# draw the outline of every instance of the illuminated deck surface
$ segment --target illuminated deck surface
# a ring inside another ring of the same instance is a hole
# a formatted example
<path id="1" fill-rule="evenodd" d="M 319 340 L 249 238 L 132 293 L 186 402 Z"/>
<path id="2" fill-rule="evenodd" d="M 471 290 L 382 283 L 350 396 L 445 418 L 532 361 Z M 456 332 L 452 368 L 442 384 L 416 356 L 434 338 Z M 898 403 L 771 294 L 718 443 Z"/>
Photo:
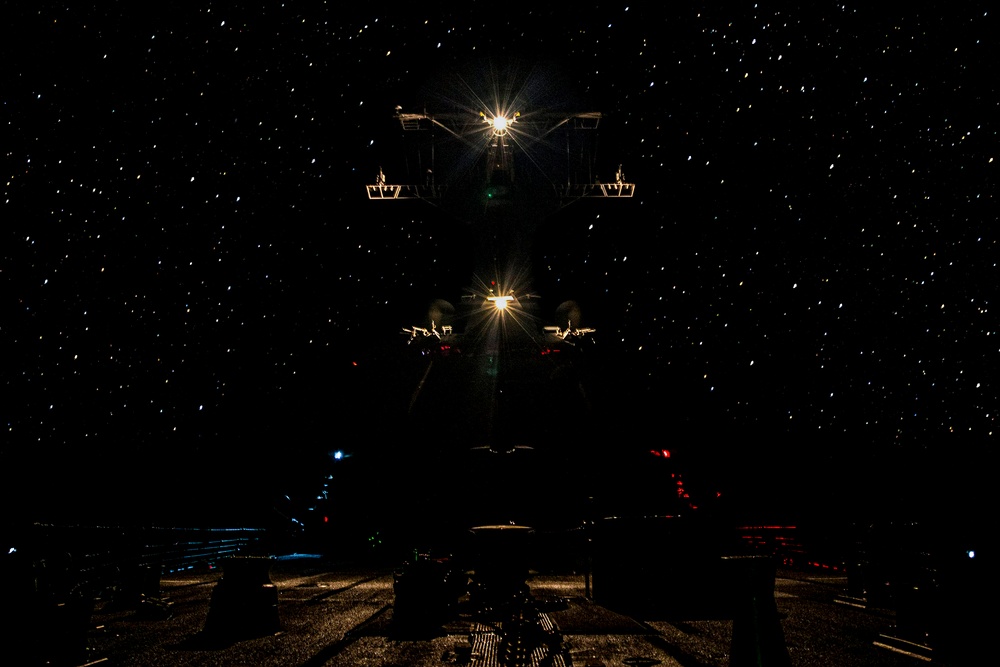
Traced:
<path id="1" fill-rule="evenodd" d="M 114 610 L 99 601 L 88 637 L 89 660 L 94 664 L 151 666 L 188 665 L 322 666 L 395 665 L 499 665 L 500 642 L 496 626 L 476 618 L 462 600 L 452 616 L 434 630 L 418 635 L 400 633 L 393 623 L 393 578 L 392 571 L 339 567 L 314 559 L 275 561 L 270 573 L 279 595 L 280 632 L 243 640 L 206 642 L 201 636 L 219 572 L 163 576 L 161 583 L 163 599 L 170 603 L 170 618 L 143 617 L 134 611 Z M 732 619 L 663 619 L 629 616 L 593 603 L 587 596 L 587 582 L 582 574 L 532 574 L 528 581 L 538 614 L 561 636 L 561 650 L 552 655 L 551 665 L 655 665 L 693 667 L 723 667 L 731 664 Z M 895 666 L 921 664 L 917 658 L 879 647 L 879 633 L 891 629 L 894 619 L 890 612 L 844 604 L 841 595 L 847 579 L 779 570 L 775 595 L 791 665 L 836 665 Z M 529 664 L 542 664 L 546 651 L 536 651 Z"/>

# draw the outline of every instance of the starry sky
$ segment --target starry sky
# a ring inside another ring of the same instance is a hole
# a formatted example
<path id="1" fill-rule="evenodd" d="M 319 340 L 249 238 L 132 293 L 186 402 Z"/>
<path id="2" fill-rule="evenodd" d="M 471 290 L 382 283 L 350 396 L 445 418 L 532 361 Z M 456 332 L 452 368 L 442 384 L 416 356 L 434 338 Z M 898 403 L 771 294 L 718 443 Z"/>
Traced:
<path id="1" fill-rule="evenodd" d="M 969 501 L 994 457 L 998 398 L 996 170 L 999 166 L 996 22 L 986 3 L 914 3 L 896 10 L 840 3 L 670 3 L 666 7 L 599 2 L 558 9 L 473 2 L 380 6 L 287 0 L 283 2 L 125 3 L 19 3 L 4 23 L 2 236 L 0 266 L 4 360 L 0 375 L 5 502 L 30 516 L 82 506 L 98 516 L 137 494 L 169 506 L 211 484 L 263 488 L 326 451 L 367 440 L 350 395 L 403 391 L 365 374 L 366 364 L 406 344 L 399 334 L 433 297 L 454 298 L 470 281 L 460 224 L 430 205 L 368 201 L 364 188 L 394 153 L 393 107 L 418 108 L 429 83 L 458 67 L 541 63 L 561 73 L 555 96 L 587 101 L 602 117 L 602 158 L 637 185 L 632 200 L 573 203 L 542 223 L 534 249 L 534 288 L 555 303 L 572 298 L 619 369 L 614 393 L 629 396 L 636 429 L 735 476 L 752 464 L 794 489 L 853 495 L 860 504 L 890 504 L 904 498 Z"/>

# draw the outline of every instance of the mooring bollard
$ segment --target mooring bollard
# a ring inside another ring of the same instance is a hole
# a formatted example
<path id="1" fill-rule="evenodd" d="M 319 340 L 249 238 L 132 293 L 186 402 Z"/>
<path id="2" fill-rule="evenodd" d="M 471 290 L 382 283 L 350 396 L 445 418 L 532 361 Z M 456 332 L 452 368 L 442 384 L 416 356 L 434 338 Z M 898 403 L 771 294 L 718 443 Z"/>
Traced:
<path id="1" fill-rule="evenodd" d="M 222 561 L 223 574 L 212 593 L 210 607 L 204 630 L 206 634 L 231 638 L 247 638 L 280 632 L 277 587 L 271 582 L 269 572 L 273 558 L 267 557 L 231 557 Z"/>
<path id="2" fill-rule="evenodd" d="M 527 583 L 529 572 L 534 530 L 526 526 L 501 524 L 474 527 L 469 530 L 473 570 L 470 592 L 470 602 L 482 613 L 494 613 L 520 603 L 530 595 Z"/>
<path id="3" fill-rule="evenodd" d="M 733 625 L 729 667 L 790 667 L 791 664 L 774 596 L 776 568 L 773 558 L 765 556 L 748 556 L 744 557 L 727 557 L 722 560 L 732 567 L 733 601 Z"/>

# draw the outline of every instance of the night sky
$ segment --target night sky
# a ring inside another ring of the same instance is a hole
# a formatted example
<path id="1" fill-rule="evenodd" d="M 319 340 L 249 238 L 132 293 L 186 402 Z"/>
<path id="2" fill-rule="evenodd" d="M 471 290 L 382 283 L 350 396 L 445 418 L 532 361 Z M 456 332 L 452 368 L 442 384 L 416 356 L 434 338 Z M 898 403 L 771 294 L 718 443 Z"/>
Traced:
<path id="1" fill-rule="evenodd" d="M 800 10 L 781 4 L 671 3 L 668 9 L 600 2 L 554 9 L 476 2 L 380 6 L 294 1 L 260 3 L 17 3 L 4 20 L 2 240 L 0 246 L 4 500 L 16 514 L 33 519 L 93 517 L 211 502 L 205 521 L 220 521 L 247 497 L 266 496 L 339 447 L 361 453 L 378 443 L 380 426 L 359 419 L 358 404 L 412 389 L 386 385 L 385 357 L 406 352 L 401 334 L 433 298 L 455 299 L 471 281 L 464 224 L 425 202 L 369 202 L 364 186 L 398 156 L 393 108 L 419 109 L 436 82 L 458 67 L 504 71 L 512 62 L 539 75 L 550 99 L 579 101 L 602 113 L 601 155 L 609 181 L 618 163 L 637 192 L 629 201 L 575 202 L 542 222 L 534 248 L 534 289 L 552 306 L 572 298 L 616 369 L 614 393 L 635 409 L 621 424 L 660 446 L 678 448 L 725 480 L 768 473 L 745 485 L 794 505 L 805 490 L 857 508 L 903 509 L 915 502 L 968 514 L 995 459 L 998 378 L 996 186 L 1000 105 L 996 22 L 986 3 L 917 3 L 898 10 L 824 2 Z"/>

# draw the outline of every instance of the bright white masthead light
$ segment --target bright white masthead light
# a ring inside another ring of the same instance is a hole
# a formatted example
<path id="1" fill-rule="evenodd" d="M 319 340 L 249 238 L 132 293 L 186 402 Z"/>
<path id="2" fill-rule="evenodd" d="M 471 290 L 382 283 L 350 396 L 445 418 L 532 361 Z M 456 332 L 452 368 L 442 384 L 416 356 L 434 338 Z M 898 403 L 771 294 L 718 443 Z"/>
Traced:
<path id="1" fill-rule="evenodd" d="M 483 119 L 492 129 L 494 136 L 502 136 L 506 134 L 520 114 L 517 112 L 509 119 L 502 114 L 487 118 L 485 113 L 480 112 L 480 115 Z"/>
<path id="2" fill-rule="evenodd" d="M 492 296 L 487 298 L 487 300 L 493 303 L 497 310 L 505 310 L 508 306 L 515 298 L 511 295 L 504 296 Z"/>

